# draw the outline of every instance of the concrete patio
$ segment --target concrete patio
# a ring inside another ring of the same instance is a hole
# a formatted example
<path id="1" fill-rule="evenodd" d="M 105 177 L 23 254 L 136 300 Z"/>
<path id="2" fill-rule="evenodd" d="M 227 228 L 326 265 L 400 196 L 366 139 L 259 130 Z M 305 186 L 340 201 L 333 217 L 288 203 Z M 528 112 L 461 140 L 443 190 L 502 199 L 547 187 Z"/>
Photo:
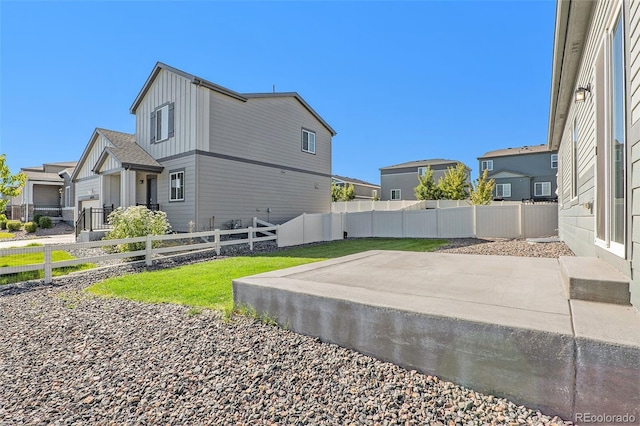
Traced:
<path id="1" fill-rule="evenodd" d="M 478 391 L 506 397 L 518 403 L 572 420 L 583 413 L 632 416 L 640 423 L 640 317 L 632 306 L 569 299 L 558 259 L 382 251 L 371 251 L 235 280 L 233 284 L 234 303 L 253 307 L 260 313 L 265 313 L 296 332 L 317 337 L 402 366 L 438 376 Z"/>

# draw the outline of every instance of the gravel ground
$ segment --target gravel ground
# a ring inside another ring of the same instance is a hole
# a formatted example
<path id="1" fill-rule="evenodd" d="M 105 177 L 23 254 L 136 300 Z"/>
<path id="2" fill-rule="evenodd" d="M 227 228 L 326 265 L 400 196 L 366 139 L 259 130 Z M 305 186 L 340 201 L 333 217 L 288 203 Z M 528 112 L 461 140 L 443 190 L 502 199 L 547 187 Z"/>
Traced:
<path id="1" fill-rule="evenodd" d="M 4 241 L 21 240 L 34 239 L 45 236 L 57 235 L 66 234 L 71 234 L 75 232 L 75 230 L 73 226 L 63 222 L 53 224 L 52 228 L 42 228 L 38 227 L 34 233 L 28 233 L 23 230 L 13 232 L 14 236 L 13 238 L 3 239 L 1 240 Z M 5 230 L 4 232 L 9 232 Z"/>
<path id="2" fill-rule="evenodd" d="M 34 283 L 8 288 L 0 294 L 0 425 L 42 424 L 220 424 L 224 425 L 317 424 L 401 424 L 405 425 L 560 424 L 564 422 L 496 397 L 481 394 L 434 377 L 407 370 L 357 353 L 245 317 L 235 317 L 225 322 L 214 312 L 167 304 L 149 304 L 94 297 L 83 291 L 87 286 L 113 275 L 142 270 L 142 265 L 121 265 L 59 278 L 50 287 Z M 485 254 L 514 254 L 551 257 L 572 254 L 562 243 L 529 244 L 518 240 L 466 240 L 456 240 L 440 251 Z M 211 258 L 209 252 L 160 261 L 155 269 Z M 273 250 L 268 245 L 260 250 Z"/>

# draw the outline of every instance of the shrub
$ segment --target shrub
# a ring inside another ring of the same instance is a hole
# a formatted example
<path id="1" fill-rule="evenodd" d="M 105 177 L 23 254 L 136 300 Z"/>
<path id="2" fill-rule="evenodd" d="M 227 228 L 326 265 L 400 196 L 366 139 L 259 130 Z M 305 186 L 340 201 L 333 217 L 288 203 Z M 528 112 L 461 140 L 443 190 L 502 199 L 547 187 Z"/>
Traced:
<path id="1" fill-rule="evenodd" d="M 113 211 L 108 217 L 108 223 L 114 228 L 105 237 L 106 240 L 113 239 L 120 239 L 138 237 L 149 235 L 163 235 L 171 231 L 171 227 L 169 223 L 165 212 L 159 211 L 154 212 L 148 209 L 144 206 L 135 206 L 124 209 L 120 207 Z M 145 242 L 133 243 L 121 244 L 117 246 L 117 250 L 121 252 L 143 250 L 145 247 Z"/>
<path id="2" fill-rule="evenodd" d="M 7 221 L 5 220 L 0 220 L 0 230 L 5 230 L 7 227 Z"/>
<path id="3" fill-rule="evenodd" d="M 13 232 L 18 231 L 22 228 L 22 223 L 19 221 L 16 220 L 6 221 L 6 229 Z"/>
<path id="4" fill-rule="evenodd" d="M 27 222 L 26 224 L 25 222 L 24 228 L 27 233 L 32 233 L 36 232 L 37 228 L 37 227 L 36 223 L 32 222 Z"/>
<path id="5" fill-rule="evenodd" d="M 0 222 L 3 221 L 5 221 L 6 223 L 7 219 L 7 218 L 5 214 L 0 214 Z"/>
<path id="6" fill-rule="evenodd" d="M 46 216 L 41 216 L 39 219 L 39 221 L 37 223 L 39 227 L 44 228 L 51 228 L 52 226 L 52 221 L 50 217 Z"/>
<path id="7" fill-rule="evenodd" d="M 38 225 L 40 218 L 43 216 L 41 215 L 37 213 L 36 212 L 33 216 L 32 221 L 33 222 Z"/>

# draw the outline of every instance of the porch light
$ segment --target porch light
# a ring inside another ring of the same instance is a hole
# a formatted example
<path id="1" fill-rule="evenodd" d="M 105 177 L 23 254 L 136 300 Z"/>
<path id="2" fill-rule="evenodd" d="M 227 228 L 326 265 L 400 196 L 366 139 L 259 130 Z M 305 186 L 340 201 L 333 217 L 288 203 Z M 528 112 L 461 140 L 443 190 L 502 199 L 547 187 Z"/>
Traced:
<path id="1" fill-rule="evenodd" d="M 587 92 L 591 92 L 591 88 L 589 83 L 586 87 L 580 86 L 576 89 L 575 93 L 574 100 L 576 103 L 580 103 L 585 101 Z"/>
<path id="2" fill-rule="evenodd" d="M 142 180 L 141 178 L 139 181 L 140 184 L 143 184 L 144 182 L 143 178 Z"/>

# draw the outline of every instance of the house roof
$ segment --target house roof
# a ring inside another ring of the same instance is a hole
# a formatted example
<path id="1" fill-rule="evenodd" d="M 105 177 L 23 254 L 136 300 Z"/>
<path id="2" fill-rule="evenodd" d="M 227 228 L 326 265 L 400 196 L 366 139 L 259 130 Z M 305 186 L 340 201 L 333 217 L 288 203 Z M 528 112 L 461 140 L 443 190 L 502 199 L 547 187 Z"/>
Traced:
<path id="1" fill-rule="evenodd" d="M 332 178 L 346 183 L 350 183 L 369 186 L 374 187 L 380 187 L 380 185 L 353 178 L 336 175 L 332 175 Z"/>
<path id="2" fill-rule="evenodd" d="M 521 177 L 532 177 L 529 175 L 527 175 L 520 172 L 507 169 L 499 169 L 501 170 L 496 170 L 492 171 L 487 174 L 489 178 L 500 178 Z"/>
<path id="3" fill-rule="evenodd" d="M 574 98 L 574 92 L 579 84 L 586 86 L 589 82 L 577 82 L 576 80 L 588 34 L 595 2 L 585 1 L 557 0 L 556 11 L 554 41 L 552 64 L 552 77 L 547 146 L 552 150 L 558 149 L 567 118 L 568 110 Z"/>
<path id="4" fill-rule="evenodd" d="M 502 149 L 487 152 L 477 159 L 509 156 L 529 154 L 533 154 L 545 152 L 551 152 L 546 144 L 542 144 L 543 145 L 517 147 Z"/>
<path id="5" fill-rule="evenodd" d="M 413 168 L 430 166 L 441 165 L 456 164 L 460 161 L 455 160 L 441 159 L 429 159 L 425 160 L 420 160 L 408 162 L 380 168 L 380 170 L 387 170 L 407 168 Z"/>
<path id="6" fill-rule="evenodd" d="M 335 136 L 336 134 L 335 130 L 312 108 L 298 93 L 294 92 L 260 93 L 256 93 L 242 94 L 216 84 L 200 77 L 185 72 L 172 67 L 161 62 L 157 62 L 152 71 L 130 108 L 130 113 L 134 114 L 157 76 L 163 69 L 181 76 L 194 84 L 231 97 L 241 101 L 246 102 L 251 99 L 285 97 L 293 97 L 299 102 L 325 127 Z"/>
<path id="7" fill-rule="evenodd" d="M 105 148 L 93 168 L 94 173 L 98 170 L 109 155 L 113 157 L 126 169 L 144 170 L 153 171 L 162 171 L 163 167 L 149 154 L 135 142 L 135 135 L 104 129 L 96 129 L 97 132 L 101 134 L 113 144 L 113 146 Z"/>
<path id="8" fill-rule="evenodd" d="M 61 177 L 56 173 L 47 173 L 41 170 L 34 170 L 34 168 L 29 168 L 21 170 L 27 176 L 28 180 L 33 181 L 42 181 L 61 182 Z"/>

